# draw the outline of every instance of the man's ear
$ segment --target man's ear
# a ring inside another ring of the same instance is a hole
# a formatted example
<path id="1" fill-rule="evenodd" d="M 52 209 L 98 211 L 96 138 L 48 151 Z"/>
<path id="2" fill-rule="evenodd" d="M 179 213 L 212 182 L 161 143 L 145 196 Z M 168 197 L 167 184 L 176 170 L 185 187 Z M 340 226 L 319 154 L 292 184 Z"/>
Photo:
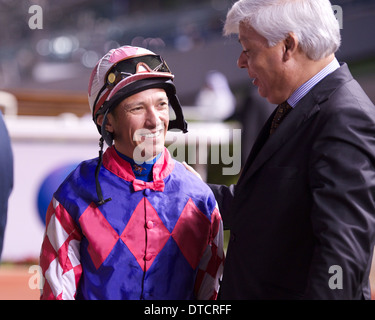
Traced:
<path id="1" fill-rule="evenodd" d="M 299 43 L 298 39 L 294 33 L 290 33 L 284 41 L 284 55 L 283 57 L 284 61 L 287 61 L 292 58 L 293 55 L 297 52 Z"/>
<path id="2" fill-rule="evenodd" d="M 112 115 L 109 113 L 108 113 L 106 118 L 105 125 L 105 130 L 111 133 L 113 133 L 114 132 L 112 124 Z M 104 118 L 104 114 L 101 114 L 97 116 L 97 124 L 101 126 L 103 125 Z"/>

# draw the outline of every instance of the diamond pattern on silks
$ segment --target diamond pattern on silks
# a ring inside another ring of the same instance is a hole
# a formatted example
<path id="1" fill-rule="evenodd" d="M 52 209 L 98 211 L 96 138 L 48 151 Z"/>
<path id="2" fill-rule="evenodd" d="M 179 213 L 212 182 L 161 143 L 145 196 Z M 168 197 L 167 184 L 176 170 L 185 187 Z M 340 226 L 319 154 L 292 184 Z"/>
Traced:
<path id="1" fill-rule="evenodd" d="M 195 205 L 191 198 L 189 199 L 178 220 L 172 233 L 172 236 L 178 245 L 181 251 L 193 269 L 195 269 L 198 265 L 205 249 L 209 241 L 211 223 L 207 218 Z"/>
<path id="2" fill-rule="evenodd" d="M 171 236 L 177 244 L 183 255 L 193 269 L 197 268 L 204 251 L 209 241 L 211 223 L 207 217 L 198 209 L 191 198 L 187 202 L 171 234 L 170 233 L 147 198 L 142 198 L 135 209 L 123 232 L 119 235 L 109 223 L 93 202 L 81 216 L 79 220 L 83 232 L 89 242 L 88 251 L 97 270 L 106 259 L 119 239 L 123 241 L 135 258 L 143 271 L 147 271 L 151 266 L 156 257 L 163 248 Z"/>
<path id="3" fill-rule="evenodd" d="M 288 103 L 287 101 L 286 101 L 279 105 L 278 104 L 277 110 L 274 116 L 271 126 L 270 131 L 270 135 L 272 135 L 276 130 L 283 120 L 288 114 L 292 109 L 292 108 Z"/>
<path id="4" fill-rule="evenodd" d="M 143 271 L 147 271 L 150 267 L 158 254 L 167 242 L 170 236 L 169 232 L 159 217 L 156 211 L 147 199 L 148 198 L 143 198 L 139 203 L 133 213 L 129 221 L 120 238 L 125 243 L 136 259 Z"/>
<path id="5" fill-rule="evenodd" d="M 95 204 L 91 203 L 89 206 L 81 216 L 79 220 L 81 227 L 83 232 L 87 238 L 89 243 L 88 247 L 88 251 L 93 262 L 97 270 L 109 254 L 118 240 L 119 236 L 102 214 Z"/>

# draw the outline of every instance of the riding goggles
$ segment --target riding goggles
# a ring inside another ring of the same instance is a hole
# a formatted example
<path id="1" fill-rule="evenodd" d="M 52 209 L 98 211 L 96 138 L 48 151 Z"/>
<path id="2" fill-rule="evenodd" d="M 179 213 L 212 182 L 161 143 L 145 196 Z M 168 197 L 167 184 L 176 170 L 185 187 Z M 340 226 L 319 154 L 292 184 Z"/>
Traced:
<path id="1" fill-rule="evenodd" d="M 127 79 L 128 77 L 130 82 L 152 77 L 166 77 L 172 79 L 174 78 L 168 66 L 162 57 L 158 55 L 144 55 L 142 56 L 138 56 L 120 61 L 110 68 L 105 77 L 105 82 L 102 88 L 100 89 L 93 105 L 93 119 L 98 111 L 102 109 L 104 101 L 111 98 L 115 93 L 114 89 L 120 82 L 124 81 L 123 85 L 127 84 Z M 104 96 L 100 96 L 106 88 L 107 92 Z"/>
<path id="2" fill-rule="evenodd" d="M 148 72 L 167 73 L 172 74 L 168 66 L 164 60 L 160 55 L 146 55 L 142 56 L 139 56 L 120 61 L 111 68 L 108 72 L 106 76 L 106 88 L 111 89 L 117 85 L 121 81 L 130 76 L 140 73 Z"/>

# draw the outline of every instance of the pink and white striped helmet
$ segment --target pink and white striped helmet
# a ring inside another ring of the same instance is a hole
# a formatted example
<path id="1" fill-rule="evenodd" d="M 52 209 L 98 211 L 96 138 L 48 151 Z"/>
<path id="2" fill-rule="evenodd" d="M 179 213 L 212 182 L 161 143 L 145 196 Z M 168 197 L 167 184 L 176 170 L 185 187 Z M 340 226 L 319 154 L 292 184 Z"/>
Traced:
<path id="1" fill-rule="evenodd" d="M 103 106 L 106 101 L 110 101 L 117 92 L 126 86 L 136 81 L 149 78 L 159 78 L 174 79 L 173 75 L 162 58 L 151 51 L 143 48 L 130 46 L 124 46 L 119 48 L 111 50 L 99 60 L 91 74 L 88 89 L 88 97 L 91 112 L 94 118 L 97 113 Z M 125 71 L 134 71 L 132 72 L 121 72 L 121 70 L 116 70 L 116 66 L 121 66 L 121 63 L 125 65 Z M 134 70 L 129 70 L 129 68 L 134 68 Z M 155 65 L 149 65 L 153 63 Z"/>

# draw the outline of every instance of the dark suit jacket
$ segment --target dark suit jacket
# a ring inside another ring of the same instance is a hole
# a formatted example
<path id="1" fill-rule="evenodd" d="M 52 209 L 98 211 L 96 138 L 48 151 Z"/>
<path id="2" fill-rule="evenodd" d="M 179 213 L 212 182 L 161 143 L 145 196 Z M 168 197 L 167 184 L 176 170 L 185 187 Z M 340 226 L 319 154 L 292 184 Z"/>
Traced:
<path id="1" fill-rule="evenodd" d="M 217 199 L 225 225 L 229 227 L 231 232 L 221 289 L 221 299 L 358 299 L 370 297 L 368 280 L 374 243 L 375 221 L 375 107 L 351 75 L 346 63 L 314 87 L 297 105 L 284 120 L 273 135 L 269 137 L 269 130 L 273 114 L 263 128 L 249 156 L 237 185 L 228 187 L 211 185 Z"/>
<path id="2" fill-rule="evenodd" d="M 13 187 L 13 157 L 9 135 L 2 116 L 1 111 L 0 112 L 0 258 L 2 252 L 3 244 L 3 240 L 6 223 L 7 219 L 8 199 L 10 195 L 11 191 Z"/>

